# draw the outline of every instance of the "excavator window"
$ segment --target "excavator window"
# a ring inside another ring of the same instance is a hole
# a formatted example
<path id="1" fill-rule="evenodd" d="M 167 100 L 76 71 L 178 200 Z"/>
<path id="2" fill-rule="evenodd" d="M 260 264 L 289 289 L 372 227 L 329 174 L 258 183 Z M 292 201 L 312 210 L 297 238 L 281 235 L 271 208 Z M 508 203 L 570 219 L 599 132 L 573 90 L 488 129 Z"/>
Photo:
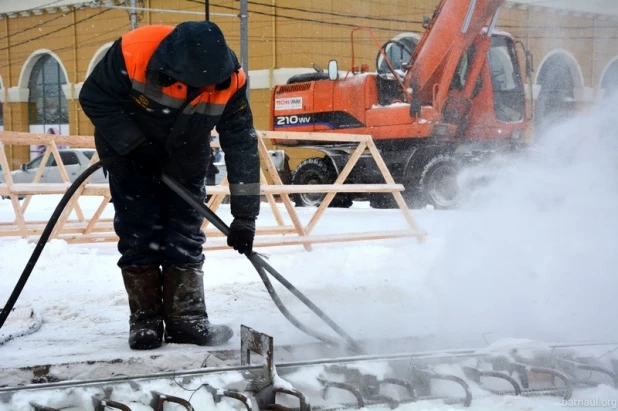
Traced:
<path id="1" fill-rule="evenodd" d="M 492 45 L 488 53 L 488 60 L 491 76 L 491 82 L 493 90 L 494 104 L 496 119 L 505 122 L 518 122 L 524 120 L 525 102 L 525 98 L 522 79 L 516 63 L 516 56 L 515 47 L 512 41 L 508 38 L 504 36 L 494 36 L 492 39 Z"/>
<path id="2" fill-rule="evenodd" d="M 461 58 L 456 69 L 450 86 L 450 90 L 463 90 L 465 84 L 468 77 L 470 66 L 474 58 L 475 53 L 477 48 L 473 45 L 464 53 L 463 53 Z M 475 88 L 473 92 L 472 98 L 476 97 L 476 96 L 482 87 L 482 80 L 481 76 L 479 76 L 476 83 Z"/>
<path id="3" fill-rule="evenodd" d="M 472 46 L 466 53 L 463 53 L 461 58 L 459 62 L 452 80 L 450 88 L 452 90 L 462 90 L 465 84 L 467 78 L 468 72 L 470 65 L 470 61 L 472 60 L 472 56 L 474 53 Z"/>
<path id="4" fill-rule="evenodd" d="M 407 69 L 407 64 L 416 46 L 416 39 L 404 37 L 396 40 L 390 40 L 383 45 L 382 48 L 393 68 L 403 77 Z M 381 53 L 378 53 L 376 58 L 377 72 L 380 74 L 390 74 L 391 72 L 386 62 Z"/>
<path id="5" fill-rule="evenodd" d="M 417 39 L 414 37 L 401 37 L 401 38 L 389 40 L 381 48 L 384 52 L 389 62 L 395 71 L 395 73 L 391 72 L 389 67 L 381 52 L 376 55 L 377 79 L 379 105 L 387 105 L 403 100 L 403 91 L 400 84 L 394 76 L 396 75 L 403 79 L 407 70 L 407 64 L 417 44 Z"/>

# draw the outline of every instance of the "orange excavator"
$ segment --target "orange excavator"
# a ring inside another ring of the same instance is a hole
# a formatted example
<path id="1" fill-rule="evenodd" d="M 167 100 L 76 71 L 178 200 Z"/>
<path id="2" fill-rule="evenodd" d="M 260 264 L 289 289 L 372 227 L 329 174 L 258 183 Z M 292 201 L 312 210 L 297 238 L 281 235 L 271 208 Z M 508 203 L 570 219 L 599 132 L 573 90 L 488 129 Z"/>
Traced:
<path id="1" fill-rule="evenodd" d="M 339 73 L 336 60 L 330 60 L 327 72 L 321 71 L 293 76 L 272 91 L 270 130 L 366 134 L 371 135 L 396 182 L 405 186 L 404 197 L 410 207 L 431 204 L 438 208 L 450 208 L 456 206 L 460 193 L 458 177 L 463 167 L 483 160 L 497 152 L 509 151 L 522 146 L 527 125 L 524 76 L 531 76 L 530 55 L 525 49 L 525 74 L 521 69 L 515 41 L 509 33 L 495 31 L 499 10 L 506 0 L 441 0 L 432 17 L 426 20 L 425 31 L 422 35 L 409 33 L 390 40 L 380 47 L 376 60 L 376 71 L 370 72 L 366 64 L 356 68 L 352 52 L 352 68 L 343 78 Z M 349 145 L 305 141 L 275 140 L 276 146 L 303 147 L 321 151 L 325 156 L 305 159 L 290 175 L 292 184 L 328 184 L 333 182 L 350 157 Z M 383 179 L 372 157 L 362 157 L 345 183 L 382 183 Z M 295 194 L 296 206 L 317 205 L 323 197 L 313 194 Z M 387 207 L 393 205 L 392 196 L 383 194 L 370 194 L 369 199 L 373 207 Z M 338 194 L 330 206 L 349 207 L 355 195 Z M 366 28 L 359 28 L 352 31 L 352 51 L 354 51 L 354 33 Z"/>

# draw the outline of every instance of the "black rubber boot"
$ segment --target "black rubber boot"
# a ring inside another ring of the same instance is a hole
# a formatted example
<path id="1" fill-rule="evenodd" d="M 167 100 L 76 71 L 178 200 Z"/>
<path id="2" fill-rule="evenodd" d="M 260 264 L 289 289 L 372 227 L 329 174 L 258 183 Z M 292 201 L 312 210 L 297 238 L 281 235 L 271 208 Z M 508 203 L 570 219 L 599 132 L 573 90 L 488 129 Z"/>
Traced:
<path id="1" fill-rule="evenodd" d="M 165 333 L 165 341 L 169 343 L 192 344 L 203 346 L 214 346 L 223 344 L 230 340 L 233 335 L 232 329 L 225 325 L 215 325 L 210 323 L 207 315 L 204 294 L 202 263 L 174 265 L 163 269 L 163 290 Z"/>
<path id="2" fill-rule="evenodd" d="M 163 333 L 162 298 L 161 273 L 159 267 L 154 265 L 130 266 L 122 269 L 123 278 L 129 301 L 130 313 L 130 322 L 129 345 L 131 349 L 140 350 L 145 350 L 158 348 L 162 345 Z"/>

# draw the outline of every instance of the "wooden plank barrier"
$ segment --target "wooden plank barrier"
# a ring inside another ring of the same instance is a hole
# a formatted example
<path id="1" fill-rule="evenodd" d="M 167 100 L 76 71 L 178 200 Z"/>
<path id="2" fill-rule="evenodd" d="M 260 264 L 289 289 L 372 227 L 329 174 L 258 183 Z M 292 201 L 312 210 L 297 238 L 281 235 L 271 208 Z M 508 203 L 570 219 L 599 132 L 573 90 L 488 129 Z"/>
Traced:
<path id="1" fill-rule="evenodd" d="M 401 194 L 403 186 L 395 183 L 371 137 L 367 135 L 324 133 L 301 133 L 258 131 L 258 146 L 263 168 L 261 172 L 261 192 L 273 214 L 277 226 L 265 226 L 257 225 L 255 247 L 301 245 L 309 252 L 314 244 L 412 237 L 422 243 L 428 234 L 423 230 L 419 229 Z M 66 136 L 3 131 L 0 134 L 0 164 L 4 181 L 0 185 L 0 196 L 10 200 L 14 214 L 13 221 L 0 221 L 0 237 L 19 237 L 37 242 L 48 221 L 27 220 L 25 215 L 33 197 L 43 195 L 63 195 L 71 184 L 58 149 L 59 144 L 77 148 L 94 148 L 94 138 L 89 136 Z M 334 183 L 329 185 L 295 185 L 283 184 L 265 143 L 269 139 L 284 139 L 338 142 L 357 144 L 348 162 Z M 311 235 L 336 193 L 361 193 L 392 193 L 407 225 L 407 229 L 399 230 L 321 235 Z M 107 183 L 90 183 L 87 179 L 71 199 L 58 221 L 50 239 L 61 239 L 71 243 L 97 243 L 118 241 L 113 229 L 113 218 L 101 218 L 106 208 L 110 206 L 111 194 Z M 32 183 L 13 183 L 5 150 L 5 145 L 43 145 L 47 148 Z M 386 184 L 342 184 L 363 154 L 372 156 L 383 175 Z M 295 193 L 326 193 L 322 203 L 315 210 L 308 223 L 303 224 L 289 195 Z M 215 213 L 230 193 L 227 178 L 225 177 L 218 185 L 205 187 L 210 197 L 208 205 Z M 50 156 L 54 158 L 63 183 L 41 183 L 40 179 Z M 208 238 L 220 238 L 220 241 L 207 241 L 204 250 L 223 249 L 227 247 L 219 231 L 209 227 L 209 222 L 205 221 L 202 228 Z M 78 200 L 83 197 L 100 197 L 101 201 L 92 216 L 86 216 Z M 278 207 L 281 202 L 291 223 L 286 225 L 283 211 Z M 264 168 L 271 177 L 273 184 L 269 184 L 264 173 Z M 99 161 L 96 152 L 89 164 Z"/>

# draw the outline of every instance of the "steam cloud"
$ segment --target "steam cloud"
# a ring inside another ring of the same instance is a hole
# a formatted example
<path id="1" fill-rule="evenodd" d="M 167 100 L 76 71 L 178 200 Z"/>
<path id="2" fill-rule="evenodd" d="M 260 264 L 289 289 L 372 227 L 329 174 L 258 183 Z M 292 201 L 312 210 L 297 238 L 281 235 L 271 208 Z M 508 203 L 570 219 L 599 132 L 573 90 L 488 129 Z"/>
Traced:
<path id="1" fill-rule="evenodd" d="M 613 98 L 574 118 L 552 128 L 538 138 L 534 146 L 520 157 L 506 160 L 493 170 L 490 166 L 469 171 L 471 176 L 486 173 L 491 176 L 491 182 L 468 198 L 463 208 L 465 215 L 447 237 L 443 253 L 425 281 L 433 297 L 430 311 L 443 343 L 451 347 L 482 346 L 502 338 L 525 338 L 553 342 L 603 340 L 618 340 L 616 317 L 618 310 L 618 120 L 617 112 L 618 99 Z"/>

